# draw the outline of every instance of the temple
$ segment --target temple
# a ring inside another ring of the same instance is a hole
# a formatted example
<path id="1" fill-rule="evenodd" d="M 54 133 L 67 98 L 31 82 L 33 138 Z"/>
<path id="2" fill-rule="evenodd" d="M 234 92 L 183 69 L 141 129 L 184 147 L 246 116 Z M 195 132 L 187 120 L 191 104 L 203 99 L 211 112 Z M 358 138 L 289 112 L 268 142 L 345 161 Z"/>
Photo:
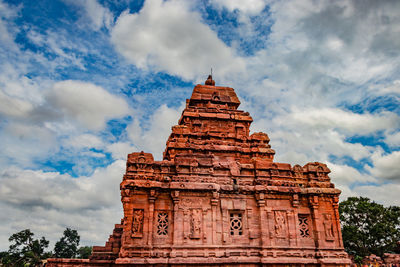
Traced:
<path id="1" fill-rule="evenodd" d="M 252 119 L 249 113 L 238 109 L 240 102 L 233 88 L 216 86 L 210 75 L 204 85 L 195 86 L 191 98 L 186 101 L 186 106 L 177 125 L 173 127 L 167 142 L 162 161 L 154 161 L 152 153 L 135 152 L 128 155 L 125 174 L 120 185 L 124 216 L 120 224 L 116 224 L 113 233 L 104 247 L 94 247 L 92 256 L 88 260 L 68 259 L 50 259 L 47 266 L 131 266 L 135 265 L 184 266 L 350 266 L 350 261 L 343 247 L 338 210 L 339 190 L 334 187 L 328 175 L 330 171 L 325 164 L 317 162 L 308 163 L 303 166 L 274 162 L 275 151 L 270 147 L 268 134 L 259 132 L 250 134 L 249 129 Z"/>

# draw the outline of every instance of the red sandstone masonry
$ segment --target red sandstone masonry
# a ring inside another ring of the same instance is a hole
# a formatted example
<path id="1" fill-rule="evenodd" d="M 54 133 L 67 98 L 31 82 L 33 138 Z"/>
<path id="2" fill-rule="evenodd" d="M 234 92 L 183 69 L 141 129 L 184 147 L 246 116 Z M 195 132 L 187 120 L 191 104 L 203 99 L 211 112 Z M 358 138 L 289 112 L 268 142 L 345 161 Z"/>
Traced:
<path id="1" fill-rule="evenodd" d="M 273 162 L 275 151 L 270 147 L 268 134 L 262 133 L 250 133 L 249 129 L 252 119 L 249 113 L 237 109 L 240 102 L 232 88 L 216 86 L 210 77 L 205 84 L 196 86 L 177 125 L 172 127 L 172 133 L 168 139 L 162 161 L 155 161 L 151 153 L 137 152 L 128 155 L 126 172 L 120 185 L 124 216 L 120 225 L 116 225 L 114 232 L 104 247 L 95 247 L 89 261 L 64 262 L 64 260 L 50 260 L 48 266 L 131 266 L 135 265 L 206 266 L 278 266 L 283 264 L 297 266 L 349 266 L 350 262 L 343 248 L 338 211 L 338 199 L 340 192 L 330 181 L 328 168 L 324 163 L 313 162 L 302 166 Z"/>

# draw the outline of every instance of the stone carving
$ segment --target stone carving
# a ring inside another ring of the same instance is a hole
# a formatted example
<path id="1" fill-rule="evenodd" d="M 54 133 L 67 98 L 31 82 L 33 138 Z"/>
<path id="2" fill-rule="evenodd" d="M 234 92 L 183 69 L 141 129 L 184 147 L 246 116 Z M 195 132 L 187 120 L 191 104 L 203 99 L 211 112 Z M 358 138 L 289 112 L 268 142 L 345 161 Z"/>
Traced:
<path id="1" fill-rule="evenodd" d="M 308 215 L 300 215 L 299 213 L 298 217 L 299 221 L 299 225 L 300 237 L 303 238 L 309 238 L 310 236 L 309 222 L 309 218 Z"/>
<path id="2" fill-rule="evenodd" d="M 286 211 L 275 211 L 275 233 L 277 237 L 286 237 L 287 235 L 286 215 Z"/>
<path id="3" fill-rule="evenodd" d="M 296 165 L 293 167 L 294 177 L 299 178 L 303 177 L 303 169 L 300 165 Z"/>
<path id="4" fill-rule="evenodd" d="M 166 212 L 159 212 L 157 216 L 157 234 L 160 236 L 167 236 L 168 234 L 168 223 L 169 225 L 168 217 L 168 213 Z"/>
<path id="5" fill-rule="evenodd" d="M 242 214 L 233 212 L 234 213 L 230 213 L 230 234 L 234 236 L 241 236 L 243 233 L 243 227 Z"/>
<path id="6" fill-rule="evenodd" d="M 201 238 L 200 237 L 201 232 L 201 228 L 202 218 L 201 220 L 202 213 L 201 209 L 193 209 L 191 210 L 190 229 L 190 238 L 195 239 Z"/>
<path id="7" fill-rule="evenodd" d="M 334 236 L 333 227 L 332 218 L 331 214 L 324 214 L 324 223 L 323 221 L 325 232 L 325 236 L 327 241 L 331 241 L 334 240 Z"/>
<path id="8" fill-rule="evenodd" d="M 132 237 L 142 237 L 143 232 L 143 228 L 144 210 L 142 209 L 134 209 L 133 213 L 132 230 Z"/>
<path id="9" fill-rule="evenodd" d="M 214 266 L 252 266 L 260 264 L 264 266 L 276 266 L 280 263 L 290 266 L 348 266 L 349 262 L 342 246 L 340 227 L 333 214 L 340 192 L 330 181 L 328 168 L 324 163 L 312 162 L 303 166 L 274 162 L 275 151 L 271 148 L 269 136 L 264 133 L 249 134 L 252 117 L 246 112 L 239 109 L 240 102 L 233 88 L 217 86 L 210 75 L 205 85 L 196 85 L 191 96 L 188 100 L 177 125 L 173 126 L 161 161 L 155 161 L 152 153 L 134 152 L 128 155 L 126 172 L 120 185 L 124 214 L 124 221 L 115 225 L 114 231 L 103 247 L 94 246 L 90 260 L 68 260 L 54 259 L 48 261 L 48 267 L 94 266 L 105 267 L 148 265 Z M 313 235 L 314 226 L 319 234 Z"/>

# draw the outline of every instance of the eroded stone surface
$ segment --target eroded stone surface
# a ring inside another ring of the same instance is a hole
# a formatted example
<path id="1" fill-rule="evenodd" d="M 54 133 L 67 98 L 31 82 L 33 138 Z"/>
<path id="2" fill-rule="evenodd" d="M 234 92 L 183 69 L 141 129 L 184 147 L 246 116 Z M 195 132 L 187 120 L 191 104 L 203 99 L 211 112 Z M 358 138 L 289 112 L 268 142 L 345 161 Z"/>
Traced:
<path id="1" fill-rule="evenodd" d="M 330 171 L 325 164 L 317 162 L 308 163 L 304 166 L 273 162 L 275 152 L 269 144 L 269 136 L 264 133 L 250 133 L 249 129 L 252 119 L 248 112 L 238 110 L 240 101 L 232 88 L 215 86 L 210 76 L 205 85 L 197 85 L 186 105 L 178 124 L 172 127 L 172 132 L 168 139 L 162 161 L 155 161 L 151 153 L 137 152 L 128 155 L 126 172 L 120 185 L 124 216 L 120 224 L 116 225 L 114 231 L 104 247 L 95 247 L 89 263 L 82 262 L 82 267 L 86 264 L 109 264 L 119 266 L 134 264 L 163 264 L 176 265 L 199 264 L 230 265 L 239 264 L 251 266 L 287 264 L 318 266 L 348 266 L 350 262 L 343 248 L 338 211 L 338 199 L 340 192 L 331 182 L 328 175 Z M 55 260 L 47 266 L 58 264 Z"/>

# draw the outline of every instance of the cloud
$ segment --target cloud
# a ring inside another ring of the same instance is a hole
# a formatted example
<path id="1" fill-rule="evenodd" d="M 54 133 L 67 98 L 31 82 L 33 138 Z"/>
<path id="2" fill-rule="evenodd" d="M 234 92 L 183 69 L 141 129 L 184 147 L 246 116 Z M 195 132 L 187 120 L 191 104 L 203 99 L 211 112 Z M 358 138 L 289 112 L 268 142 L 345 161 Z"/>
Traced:
<path id="1" fill-rule="evenodd" d="M 166 105 L 162 105 L 155 111 L 149 119 L 148 125 L 140 124 L 139 120 L 135 119 L 132 124 L 127 127 L 128 136 L 137 149 L 152 153 L 156 160 L 162 160 L 162 153 L 165 148 L 166 142 L 171 132 L 171 127 L 177 124 L 180 115 L 182 110 L 183 110 L 183 106 L 176 109 L 170 108 Z"/>
<path id="2" fill-rule="evenodd" d="M 400 184 L 386 183 L 388 184 L 369 185 L 365 185 L 357 187 L 353 189 L 356 193 L 357 196 L 364 196 L 368 197 L 372 200 L 383 204 L 387 206 L 391 205 L 400 206 L 400 198 L 398 197 L 400 190 Z"/>
<path id="3" fill-rule="evenodd" d="M 366 167 L 370 172 L 374 176 L 381 179 L 386 179 L 398 182 L 400 182 L 400 151 L 394 151 L 387 154 L 382 155 L 381 153 L 374 153 L 372 156 L 372 161 L 373 165 L 372 167 L 368 166 Z"/>
<path id="4" fill-rule="evenodd" d="M 400 80 L 396 80 L 391 83 L 392 84 L 384 85 L 372 85 L 370 88 L 371 91 L 378 95 L 384 95 L 391 94 L 400 95 Z"/>
<path id="5" fill-rule="evenodd" d="M 80 134 L 82 135 L 72 136 L 65 142 L 70 146 L 76 148 L 102 148 L 104 144 L 103 143 L 101 139 L 97 136 L 92 134 Z"/>
<path id="6" fill-rule="evenodd" d="M 272 22 L 270 34 L 264 40 L 266 48 L 257 52 L 254 57 L 247 61 L 247 76 L 251 83 L 242 86 L 246 93 L 270 102 L 279 99 L 281 105 L 293 105 L 307 107 L 336 106 L 342 104 L 353 105 L 361 102 L 374 93 L 365 89 L 372 84 L 378 85 L 394 79 L 399 66 L 399 48 L 391 45 L 400 41 L 399 28 L 395 26 L 399 21 L 398 12 L 400 8 L 400 3 L 387 1 L 378 3 L 373 1 L 357 2 L 305 1 L 272 1 L 269 6 Z M 272 92 L 261 83 L 265 78 L 278 85 L 280 90 Z M 381 49 L 373 49 L 373 44 L 379 39 Z M 388 54 L 383 52 L 385 46 L 390 46 L 392 52 Z M 382 31 L 390 37 L 384 39 L 379 37 Z"/>
<path id="7" fill-rule="evenodd" d="M 304 164 L 309 161 L 330 161 L 330 157 L 333 156 L 341 158 L 348 157 L 352 158 L 356 161 L 370 157 L 376 149 L 372 145 L 350 142 L 348 139 L 355 136 L 363 136 L 376 135 L 381 131 L 385 131 L 399 127 L 400 120 L 397 114 L 387 111 L 373 114 L 369 113 L 359 114 L 337 108 L 309 108 L 301 109 L 293 106 L 293 110 L 281 111 L 272 118 L 259 118 L 252 124 L 252 131 L 265 131 L 270 135 L 272 147 L 278 152 L 275 159 Z"/>
<path id="8" fill-rule="evenodd" d="M 104 7 L 95 0 L 88 0 L 84 1 L 84 6 L 87 13 L 92 22 L 95 29 L 98 30 L 102 27 L 110 28 L 111 25 L 113 21 L 113 17 L 111 12 L 106 8 Z"/>
<path id="9" fill-rule="evenodd" d="M 3 142 L 0 142 L 0 149 L 2 152 L 0 155 L 0 165 L 2 169 L 14 164 L 24 167 L 35 167 L 35 161 L 45 158 L 50 154 L 57 152 L 58 148 L 55 135 L 52 131 L 47 128 L 35 125 L 17 122 L 10 122 L 2 127 L 0 134 L 0 138 Z"/>
<path id="10" fill-rule="evenodd" d="M 101 156 L 87 150 L 92 148 L 101 149 L 108 145 L 112 140 L 104 141 L 100 136 L 96 136 L 93 132 L 104 131 L 107 121 L 130 115 L 131 109 L 125 100 L 121 97 L 110 93 L 102 87 L 86 82 L 70 80 L 53 83 L 47 90 L 38 91 L 42 99 L 32 99 L 24 94 L 22 84 L 17 82 L 15 87 L 19 90 L 0 91 L 0 114 L 4 119 L 0 135 L 3 141 L 0 145 L 3 152 L 0 156 L 0 166 L 6 166 L 12 164 L 17 164 L 23 167 L 33 167 L 36 161 L 45 161 L 51 153 L 57 153 L 62 146 L 65 157 L 70 156 L 72 161 L 77 157 L 70 153 L 77 153 L 81 156 L 96 157 Z M 93 168 L 81 166 L 85 162 L 81 159 L 74 168 L 84 168 L 89 171 Z M 37 84 L 25 87 L 26 91 L 31 88 L 36 89 Z M 13 97 L 5 93 L 9 92 L 14 93 Z M 91 133 L 87 133 L 88 129 Z"/>
<path id="11" fill-rule="evenodd" d="M 82 19 L 87 19 L 90 23 L 91 28 L 97 31 L 103 27 L 110 28 L 113 22 L 113 16 L 110 10 L 102 5 L 96 0 L 86 0 L 82 1 L 78 0 L 67 0 L 67 2 L 75 5 L 79 7 L 83 8 L 85 15 Z"/>
<path id="12" fill-rule="evenodd" d="M 128 105 L 124 99 L 120 97 L 111 94 L 101 87 L 91 83 L 71 80 L 64 81 L 55 83 L 47 95 L 47 102 L 53 107 L 61 112 L 67 118 L 75 120 L 85 127 L 91 130 L 100 130 L 104 128 L 107 120 L 128 115 L 130 110 Z"/>
<path id="13" fill-rule="evenodd" d="M 331 170 L 331 174 L 330 175 L 332 179 L 332 183 L 333 182 L 337 185 L 348 185 L 354 183 L 367 183 L 374 182 L 378 181 L 374 177 L 364 173 L 360 173 L 358 170 L 353 167 L 346 165 L 334 164 L 336 163 L 328 162 L 330 163 L 326 163 Z"/>
<path id="14" fill-rule="evenodd" d="M 21 169 L 16 167 L 11 167 L 4 169 L 0 172 L 0 206 L 3 211 L 0 215 L 2 223 L 0 239 L 1 249 L 7 249 L 7 239 L 11 234 L 24 229 L 29 228 L 38 236 L 44 235 L 53 242 L 51 248 L 54 244 L 54 241 L 60 238 L 65 227 L 77 229 L 82 238 L 83 243 L 87 245 L 104 245 L 105 242 L 115 223 L 119 223 L 122 213 L 119 194 L 119 186 L 125 167 L 125 161 L 118 160 L 104 168 L 99 168 L 89 177 L 83 177 L 73 178 L 66 174 L 61 174 L 57 172 L 47 172 Z"/>
<path id="15" fill-rule="evenodd" d="M 211 3 L 217 7 L 220 8 L 225 8 L 231 12 L 233 12 L 237 10 L 244 13 L 252 15 L 255 15 L 261 12 L 265 7 L 267 3 L 266 1 L 262 0 L 254 0 L 246 1 L 246 3 L 243 3 L 243 1 L 237 0 L 212 0 Z"/>
<path id="16" fill-rule="evenodd" d="M 33 108 L 32 104 L 24 100 L 13 97 L 11 97 L 0 91 L 0 113 L 5 115 L 6 116 L 19 117 L 23 117 L 27 115 Z"/>
<path id="17" fill-rule="evenodd" d="M 128 154 L 139 150 L 138 148 L 134 146 L 129 142 L 119 142 L 110 144 L 106 147 L 106 151 L 111 153 L 113 159 L 127 160 L 127 156 Z"/>
<path id="18" fill-rule="evenodd" d="M 244 63 L 243 59 L 236 57 L 234 51 L 224 44 L 210 28 L 202 22 L 199 14 L 189 10 L 186 2 L 175 0 L 169 1 L 151 0 L 146 2 L 139 13 L 131 14 L 124 12 L 118 18 L 111 34 L 111 38 L 118 52 L 139 68 L 166 72 L 187 79 L 197 79 L 207 73 L 212 66 L 221 78 L 244 70 Z"/>
<path id="19" fill-rule="evenodd" d="M 13 8 L 9 5 L 8 4 L 3 2 L 4 1 L 0 1 L 0 40 L 2 44 L 7 46 L 8 48 L 13 49 L 14 40 L 15 36 L 18 31 L 16 27 L 10 27 L 11 22 L 13 18 L 15 18 L 18 14 L 20 10 L 20 6 L 15 8 Z"/>
<path id="20" fill-rule="evenodd" d="M 282 118 L 278 118 L 280 123 L 285 122 L 285 124 L 290 123 L 296 125 L 296 127 L 301 127 L 305 125 L 315 130 L 332 129 L 336 129 L 349 135 L 367 135 L 381 130 L 385 130 L 391 128 L 396 128 L 400 126 L 400 119 L 398 115 L 394 113 L 385 111 L 375 114 L 366 113 L 362 114 L 359 114 L 337 108 L 307 108 L 309 109 L 301 110 L 295 109 Z"/>
<path id="21" fill-rule="evenodd" d="M 385 144 L 386 143 L 391 147 L 395 148 L 396 147 L 400 147 L 400 133 L 398 130 L 397 132 L 391 133 L 387 133 L 385 140 Z"/>

